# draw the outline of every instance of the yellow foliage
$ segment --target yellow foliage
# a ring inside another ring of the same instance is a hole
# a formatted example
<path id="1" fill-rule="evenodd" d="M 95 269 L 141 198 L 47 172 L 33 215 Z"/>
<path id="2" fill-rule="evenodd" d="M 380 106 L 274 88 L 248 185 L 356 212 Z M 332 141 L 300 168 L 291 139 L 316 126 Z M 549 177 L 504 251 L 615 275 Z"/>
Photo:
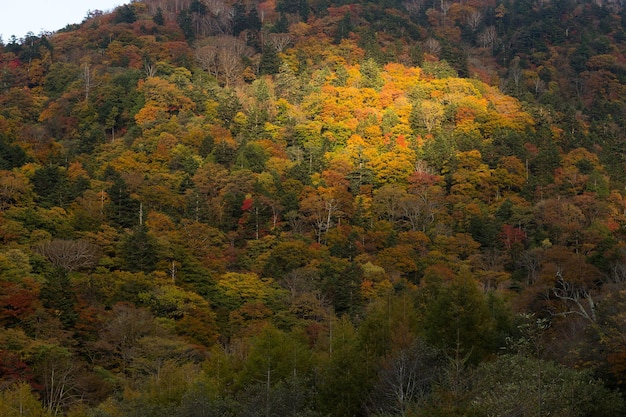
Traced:
<path id="1" fill-rule="evenodd" d="M 378 155 L 373 155 L 367 166 L 376 174 L 377 181 L 381 184 L 404 182 L 414 170 L 413 162 L 415 159 L 415 154 L 411 149 L 398 147 L 391 151 L 382 153 Z"/>
<path id="2" fill-rule="evenodd" d="M 274 281 L 270 278 L 260 278 L 256 273 L 243 273 L 229 272 L 219 277 L 217 285 L 224 293 L 228 297 L 246 302 L 257 301 L 265 301 L 275 293 Z"/>

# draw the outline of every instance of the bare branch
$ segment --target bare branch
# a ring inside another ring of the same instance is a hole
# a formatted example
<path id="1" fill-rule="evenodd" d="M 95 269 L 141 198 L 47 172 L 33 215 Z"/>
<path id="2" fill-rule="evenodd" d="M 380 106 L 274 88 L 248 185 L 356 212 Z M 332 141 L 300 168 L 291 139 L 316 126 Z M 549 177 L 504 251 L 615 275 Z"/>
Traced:
<path id="1" fill-rule="evenodd" d="M 578 288 L 563 279 L 561 269 L 557 273 L 557 282 L 555 286 L 551 291 L 554 296 L 560 300 L 572 306 L 570 309 L 553 314 L 557 316 L 567 316 L 571 314 L 575 314 L 595 323 L 596 319 L 596 313 L 595 315 L 596 305 L 589 291 L 585 289 Z"/>
<path id="2" fill-rule="evenodd" d="M 97 248 L 86 241 L 82 241 L 62 240 L 58 239 L 40 244 L 36 248 L 37 252 L 48 259 L 55 266 L 64 268 L 68 271 L 73 271 L 83 269 L 88 269 L 94 267 L 97 263 L 99 258 Z"/>

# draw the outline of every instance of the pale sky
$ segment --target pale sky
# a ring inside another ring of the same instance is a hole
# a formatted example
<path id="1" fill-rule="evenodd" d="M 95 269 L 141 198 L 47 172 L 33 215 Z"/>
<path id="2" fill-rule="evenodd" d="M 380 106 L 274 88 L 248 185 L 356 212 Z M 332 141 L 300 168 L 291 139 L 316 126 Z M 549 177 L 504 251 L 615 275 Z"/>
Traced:
<path id="1" fill-rule="evenodd" d="M 87 15 L 88 11 L 93 10 L 111 11 L 119 5 L 130 3 L 130 0 L 0 0 L 0 35 L 6 44 L 13 34 L 18 38 L 22 38 L 29 32 L 39 35 L 42 31 L 51 32 L 59 30 L 70 24 L 81 23 Z"/>

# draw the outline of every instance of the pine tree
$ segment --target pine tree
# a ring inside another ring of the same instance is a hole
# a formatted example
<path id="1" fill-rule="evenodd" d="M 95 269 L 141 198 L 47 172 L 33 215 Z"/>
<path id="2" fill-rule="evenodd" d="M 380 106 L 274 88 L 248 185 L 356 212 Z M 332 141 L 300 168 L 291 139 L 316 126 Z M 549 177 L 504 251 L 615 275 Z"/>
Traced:
<path id="1" fill-rule="evenodd" d="M 137 200 L 131 197 L 127 184 L 120 175 L 115 173 L 116 177 L 112 186 L 107 190 L 110 200 L 107 210 L 110 219 L 122 227 L 131 227 L 138 223 L 138 212 L 140 204 Z"/>
<path id="2" fill-rule="evenodd" d="M 270 45 L 265 45 L 261 58 L 259 69 L 260 74 L 263 75 L 275 74 L 279 72 L 282 61 L 274 47 Z"/>
<path id="3" fill-rule="evenodd" d="M 76 322 L 78 315 L 74 308 L 77 302 L 76 294 L 74 292 L 66 269 L 61 267 L 55 267 L 50 273 L 46 274 L 46 281 L 40 292 L 40 297 L 45 307 L 55 313 L 65 328 L 72 327 Z"/>
<path id="4" fill-rule="evenodd" d="M 158 249 L 156 240 L 152 236 L 148 234 L 148 228 L 143 224 L 141 224 L 133 230 L 133 232 L 123 241 L 121 249 L 125 268 L 132 272 L 151 272 L 155 270 L 158 259 Z"/>
<path id="5" fill-rule="evenodd" d="M 158 7 L 155 15 L 153 18 L 153 22 L 158 25 L 161 26 L 162 26 L 165 24 L 165 20 L 163 14 L 163 10 L 160 8 L 162 7 Z"/>

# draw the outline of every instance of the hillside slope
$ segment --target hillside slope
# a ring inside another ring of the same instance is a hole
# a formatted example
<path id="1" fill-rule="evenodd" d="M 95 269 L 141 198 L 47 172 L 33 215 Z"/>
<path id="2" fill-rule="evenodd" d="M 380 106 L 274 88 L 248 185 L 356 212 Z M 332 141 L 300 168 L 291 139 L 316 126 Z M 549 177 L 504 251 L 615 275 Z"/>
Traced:
<path id="1" fill-rule="evenodd" d="M 522 415 L 622 415 L 626 251 L 624 244 L 626 201 L 624 194 L 621 9 L 610 3 L 440 3 L 433 8 L 421 2 L 245 2 L 144 0 L 121 6 L 110 14 L 94 12 L 81 23 L 56 32 L 11 41 L 0 49 L 0 415 L 13 415 L 25 406 L 32 415 L 103 416 L 263 416 L 504 415 L 515 409 Z"/>

